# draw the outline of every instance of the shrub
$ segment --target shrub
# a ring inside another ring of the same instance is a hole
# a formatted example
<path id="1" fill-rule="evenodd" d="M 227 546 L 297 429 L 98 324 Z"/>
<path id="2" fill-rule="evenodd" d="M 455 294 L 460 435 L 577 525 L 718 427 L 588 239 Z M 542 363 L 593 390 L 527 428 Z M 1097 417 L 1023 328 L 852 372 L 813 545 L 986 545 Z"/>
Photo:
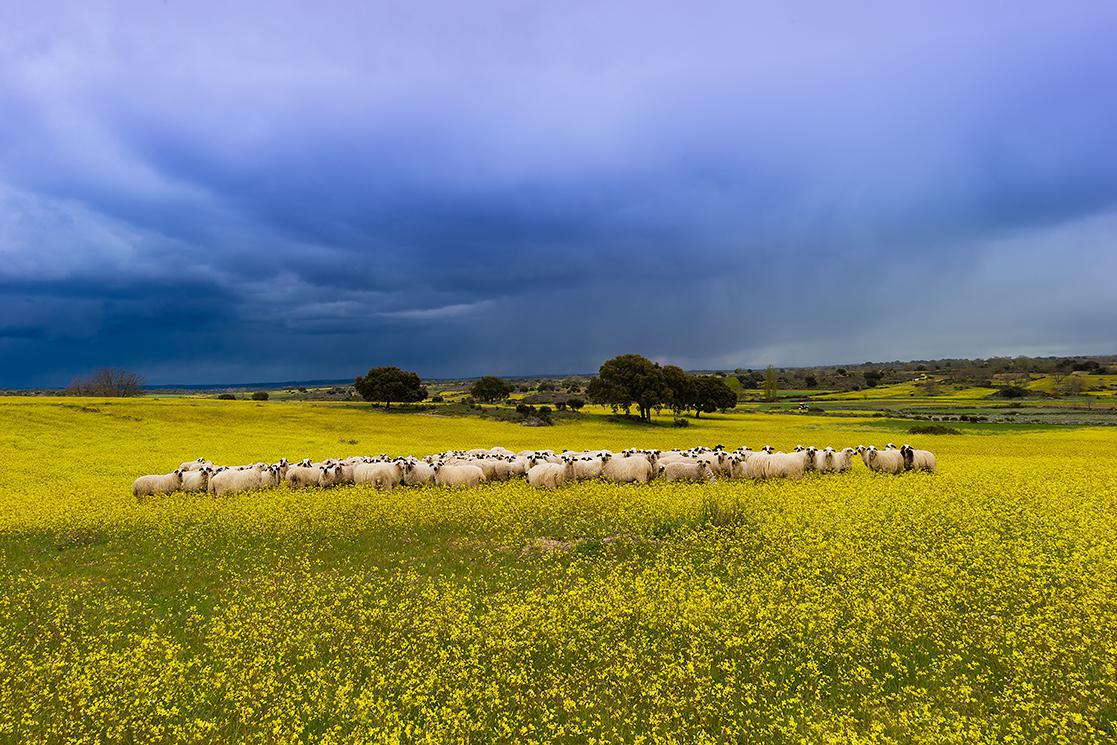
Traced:
<path id="1" fill-rule="evenodd" d="M 434 395 L 431 399 L 432 404 L 433 403 L 443 403 L 445 400 L 443 396 L 439 395 Z"/>
<path id="2" fill-rule="evenodd" d="M 252 400 L 257 401 L 264 401 L 269 400 L 269 396 L 268 392 L 264 391 L 256 391 L 251 395 Z"/>
<path id="3" fill-rule="evenodd" d="M 236 396 L 230 393 L 223 393 L 216 397 L 220 400 L 236 400 Z"/>
<path id="4" fill-rule="evenodd" d="M 913 427 L 907 430 L 909 434 L 932 435 L 959 435 L 963 433 L 955 428 L 935 424 L 933 425 L 921 425 Z"/>
<path id="5" fill-rule="evenodd" d="M 688 427 L 690 423 L 688 419 L 677 417 L 673 421 L 673 427 Z"/>

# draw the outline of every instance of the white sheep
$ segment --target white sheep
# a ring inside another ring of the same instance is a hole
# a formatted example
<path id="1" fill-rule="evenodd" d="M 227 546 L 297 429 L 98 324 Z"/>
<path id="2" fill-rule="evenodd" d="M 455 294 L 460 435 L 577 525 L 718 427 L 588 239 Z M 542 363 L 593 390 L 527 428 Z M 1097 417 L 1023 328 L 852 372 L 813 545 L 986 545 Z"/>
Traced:
<path id="1" fill-rule="evenodd" d="M 209 466 L 205 466 L 200 469 L 188 471 L 182 474 L 182 482 L 181 489 L 186 492 L 207 492 L 209 481 L 215 470 Z"/>
<path id="2" fill-rule="evenodd" d="M 725 475 L 730 475 L 731 465 L 728 460 L 728 455 L 722 450 L 706 450 L 695 457 L 696 461 L 708 464 L 710 469 L 714 474 Z"/>
<path id="3" fill-rule="evenodd" d="M 817 465 L 817 461 L 818 449 L 812 446 L 805 447 L 801 445 L 797 445 L 794 450 L 794 453 L 799 455 L 803 460 L 805 471 L 811 471 L 816 469 Z"/>
<path id="4" fill-rule="evenodd" d="M 216 474 L 209 480 L 208 491 L 214 497 L 261 488 L 264 484 L 262 480 L 262 472 L 252 468 L 244 469 L 229 469 Z"/>
<path id="5" fill-rule="evenodd" d="M 856 455 L 856 451 L 852 447 L 847 447 L 835 453 L 835 465 L 833 470 L 836 472 L 847 472 L 851 470 L 854 456 Z"/>
<path id="6" fill-rule="evenodd" d="M 444 465 L 440 463 L 434 466 L 434 483 L 439 486 L 468 487 L 474 487 L 485 481 L 485 476 L 481 469 L 473 465 Z"/>
<path id="7" fill-rule="evenodd" d="M 608 480 L 619 483 L 649 483 L 656 472 L 656 458 L 654 454 L 635 453 L 631 451 L 624 451 L 629 454 L 618 457 L 607 457 L 604 462 L 601 476 Z"/>
<path id="8" fill-rule="evenodd" d="M 319 467 L 321 472 L 319 480 L 319 486 L 326 487 L 342 484 L 344 475 L 343 471 L 344 467 L 340 463 L 327 461 Z"/>
<path id="9" fill-rule="evenodd" d="M 894 474 L 902 473 L 905 469 L 903 454 L 897 449 L 889 449 L 879 450 L 874 446 L 870 446 L 862 451 L 862 458 L 868 468 L 873 471 Z"/>
<path id="10" fill-rule="evenodd" d="M 700 458 L 697 462 L 692 463 L 676 461 L 658 465 L 659 474 L 668 482 L 681 481 L 700 483 L 714 481 L 714 472 L 710 462 Z"/>
<path id="11" fill-rule="evenodd" d="M 203 468 L 208 467 L 213 468 L 215 464 L 204 458 L 200 457 L 193 461 L 185 462 L 179 465 L 178 469 L 184 473 L 201 470 Z"/>
<path id="12" fill-rule="evenodd" d="M 301 488 L 318 486 L 323 485 L 323 478 L 327 469 L 327 466 L 299 465 L 295 465 L 289 467 L 285 476 L 285 480 L 288 485 L 294 488 Z"/>
<path id="13" fill-rule="evenodd" d="M 915 449 L 905 443 L 900 449 L 904 462 L 906 470 L 922 470 L 930 472 L 935 472 L 937 465 L 937 460 L 931 451 Z"/>
<path id="14" fill-rule="evenodd" d="M 743 474 L 750 478 L 757 479 L 780 478 L 798 478 L 802 476 L 807 464 L 809 455 L 804 451 L 797 453 L 788 453 L 772 451 L 767 447 L 753 454 L 745 463 Z"/>
<path id="15" fill-rule="evenodd" d="M 596 455 L 585 455 L 578 458 L 573 461 L 574 469 L 574 478 L 578 480 L 586 480 L 600 478 L 602 474 L 604 463 L 603 457 Z"/>
<path id="16" fill-rule="evenodd" d="M 430 483 L 433 481 L 434 471 L 432 467 L 429 463 L 412 458 L 409 458 L 402 462 L 401 467 L 403 471 L 403 483 L 407 485 L 413 485 Z"/>
<path id="17" fill-rule="evenodd" d="M 393 462 L 389 463 L 376 462 L 374 463 L 365 463 L 354 467 L 353 474 L 354 482 L 358 484 L 367 484 L 379 489 L 391 489 L 401 484 L 403 480 L 404 470 L 400 463 Z"/>
<path id="18" fill-rule="evenodd" d="M 475 460 L 471 463 L 482 469 L 487 481 L 506 481 L 513 477 L 513 467 L 507 460 L 484 457 Z"/>
<path id="19" fill-rule="evenodd" d="M 568 460 L 558 464 L 547 462 L 541 462 L 527 471 L 527 480 L 530 485 L 543 488 L 553 489 L 574 478 L 574 468 L 573 461 Z"/>
<path id="20" fill-rule="evenodd" d="M 133 494 L 137 501 L 142 501 L 143 497 L 174 493 L 181 488 L 183 471 L 177 469 L 169 474 L 144 475 L 136 479 L 133 484 Z"/>

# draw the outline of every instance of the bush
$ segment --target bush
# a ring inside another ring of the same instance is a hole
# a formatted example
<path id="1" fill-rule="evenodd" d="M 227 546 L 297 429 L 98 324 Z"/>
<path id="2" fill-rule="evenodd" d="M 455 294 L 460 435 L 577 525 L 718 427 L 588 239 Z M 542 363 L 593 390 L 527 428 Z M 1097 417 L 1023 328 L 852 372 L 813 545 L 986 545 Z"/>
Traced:
<path id="1" fill-rule="evenodd" d="M 585 400 L 578 398 L 572 398 L 566 401 L 566 405 L 573 411 L 577 411 L 581 409 L 585 404 Z"/>
<path id="2" fill-rule="evenodd" d="M 445 400 L 443 396 L 439 395 L 434 395 L 431 399 L 432 404 L 433 403 L 443 403 Z"/>
<path id="3" fill-rule="evenodd" d="M 236 396 L 230 393 L 223 393 L 217 396 L 218 400 L 236 400 Z"/>
<path id="4" fill-rule="evenodd" d="M 269 394 L 264 391 L 256 391 L 251 396 L 252 400 L 257 401 L 264 401 L 269 400 Z"/>
<path id="5" fill-rule="evenodd" d="M 535 413 L 535 407 L 524 403 L 521 403 L 516 406 L 516 413 L 523 415 L 530 415 Z"/>
<path id="6" fill-rule="evenodd" d="M 954 428 L 936 424 L 934 425 L 922 425 L 913 427 L 907 430 L 908 434 L 931 435 L 959 435 L 964 433 Z"/>
<path id="7" fill-rule="evenodd" d="M 993 395 L 1004 398 L 1014 399 L 1028 396 L 1029 392 L 1023 388 L 1015 386 L 1010 386 L 1000 390 Z"/>
<path id="8" fill-rule="evenodd" d="M 682 428 L 683 427 L 688 427 L 690 423 L 688 419 L 676 417 L 673 421 L 673 426 Z"/>

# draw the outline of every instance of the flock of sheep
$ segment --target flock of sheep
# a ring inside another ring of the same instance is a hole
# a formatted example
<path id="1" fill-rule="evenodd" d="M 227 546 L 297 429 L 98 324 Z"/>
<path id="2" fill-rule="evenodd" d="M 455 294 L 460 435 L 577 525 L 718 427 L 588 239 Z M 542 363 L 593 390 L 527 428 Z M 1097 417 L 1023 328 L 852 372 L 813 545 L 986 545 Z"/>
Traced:
<path id="1" fill-rule="evenodd" d="M 805 472 L 836 473 L 850 471 L 857 454 L 873 472 L 897 474 L 912 470 L 935 471 L 937 461 L 931 452 L 889 443 L 883 450 L 867 446 L 839 450 L 797 446 L 793 452 L 777 452 L 769 445 L 756 452 L 746 446 L 730 452 L 722 446 L 665 451 L 630 448 L 619 453 L 603 450 L 554 452 L 550 450 L 514 452 L 503 447 L 445 452 L 418 458 L 410 456 L 354 457 L 313 462 L 308 459 L 292 464 L 285 458 L 274 464 L 262 463 L 237 466 L 218 466 L 203 458 L 184 463 L 169 474 L 140 476 L 132 486 L 137 501 L 147 496 L 172 493 L 176 491 L 205 492 L 215 496 L 277 486 L 284 483 L 293 488 L 362 484 L 388 489 L 403 485 L 435 484 L 441 486 L 472 487 L 486 481 L 502 481 L 523 476 L 533 487 L 554 488 L 566 482 L 599 478 L 616 483 L 647 483 L 659 477 L 666 481 L 707 482 L 719 478 L 736 479 L 800 478 Z"/>

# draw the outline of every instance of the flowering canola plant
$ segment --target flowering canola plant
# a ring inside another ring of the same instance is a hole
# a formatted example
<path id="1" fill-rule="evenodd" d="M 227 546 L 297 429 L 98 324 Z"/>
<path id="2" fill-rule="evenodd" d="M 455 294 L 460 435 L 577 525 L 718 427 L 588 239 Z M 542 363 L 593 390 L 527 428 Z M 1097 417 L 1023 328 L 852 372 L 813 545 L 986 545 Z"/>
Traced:
<path id="1" fill-rule="evenodd" d="M 612 447 L 855 445 L 912 439 L 887 420 L 740 414 L 706 417 L 685 429 L 628 427 L 596 418 L 533 429 L 487 420 L 373 412 L 359 406 L 197 400 L 0 399 L 0 741 L 571 741 L 1108 741 L 1117 731 L 1117 429 L 974 426 L 963 435 L 918 440 L 939 455 L 939 474 L 872 475 L 858 462 L 850 474 L 761 483 L 615 485 L 587 481 L 544 492 L 519 481 L 465 489 L 275 489 L 220 499 L 180 493 L 135 504 L 130 480 L 200 456 L 233 463 L 265 459 L 430 452 L 455 447 Z"/>

